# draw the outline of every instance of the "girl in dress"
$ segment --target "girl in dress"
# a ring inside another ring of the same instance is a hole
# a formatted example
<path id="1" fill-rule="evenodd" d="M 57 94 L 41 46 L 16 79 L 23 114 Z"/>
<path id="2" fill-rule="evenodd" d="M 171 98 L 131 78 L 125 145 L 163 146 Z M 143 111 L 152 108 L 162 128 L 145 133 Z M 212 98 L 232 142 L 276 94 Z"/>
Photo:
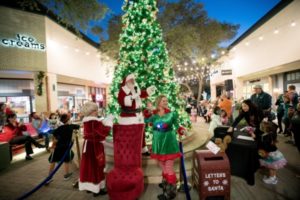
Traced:
<path id="1" fill-rule="evenodd" d="M 191 121 L 193 122 L 197 122 L 197 109 L 194 105 L 191 110 Z"/>
<path id="2" fill-rule="evenodd" d="M 283 155 L 277 148 L 275 142 L 276 144 L 275 137 L 276 137 L 272 131 L 272 124 L 269 122 L 263 121 L 260 126 L 260 128 L 263 133 L 258 140 L 259 154 L 261 157 L 260 162 L 261 166 L 262 166 L 266 167 L 269 171 L 269 177 L 265 176 L 263 179 L 264 183 L 269 184 L 277 184 L 278 180 L 276 176 L 276 171 L 281 168 L 285 166 L 287 162 Z"/>
<path id="3" fill-rule="evenodd" d="M 216 106 L 213 111 L 213 112 L 210 123 L 209 128 L 208 130 L 210 134 L 209 136 L 211 139 L 214 135 L 214 132 L 215 128 L 220 127 L 218 126 L 222 126 L 222 123 L 220 115 L 221 110 L 220 109 L 218 106 Z"/>
<path id="4" fill-rule="evenodd" d="M 229 120 L 228 117 L 227 112 L 225 110 L 221 109 L 220 114 L 222 125 L 228 125 Z"/>
<path id="5" fill-rule="evenodd" d="M 81 127 L 80 126 L 75 124 L 71 124 L 70 119 L 70 115 L 66 114 L 63 114 L 60 119 L 63 124 L 63 125 L 57 128 L 53 133 L 53 141 L 52 146 L 50 149 L 51 153 L 48 159 L 50 164 L 49 170 L 49 174 L 51 174 L 55 167 L 55 164 L 61 161 L 66 151 L 69 151 L 63 161 L 64 161 L 64 169 L 65 173 L 64 176 L 64 180 L 69 180 L 72 175 L 72 171 L 71 173 L 69 169 L 70 167 L 70 163 L 73 159 L 75 153 L 71 150 L 69 150 L 69 146 L 72 140 L 73 130 L 77 130 Z M 47 183 L 47 185 L 54 180 L 50 179 Z"/>

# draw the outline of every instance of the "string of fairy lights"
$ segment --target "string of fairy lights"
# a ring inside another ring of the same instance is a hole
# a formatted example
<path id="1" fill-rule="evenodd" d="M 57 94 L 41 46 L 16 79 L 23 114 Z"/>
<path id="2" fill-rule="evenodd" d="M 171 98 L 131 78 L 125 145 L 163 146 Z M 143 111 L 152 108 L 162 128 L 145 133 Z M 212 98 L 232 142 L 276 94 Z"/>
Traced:
<path id="1" fill-rule="evenodd" d="M 237 52 L 238 48 L 235 46 L 234 48 L 219 51 L 219 53 L 215 53 L 211 54 L 210 58 L 202 57 L 197 63 L 196 59 L 191 59 L 190 63 L 187 61 L 181 62 L 184 64 L 178 64 L 174 67 L 177 77 L 174 79 L 179 82 L 192 81 L 197 82 L 199 77 L 204 78 L 208 78 L 219 72 L 219 68 L 224 65 L 217 63 L 218 59 L 227 54 L 231 52 Z M 299 23 L 299 19 L 296 19 L 289 22 L 278 25 L 272 29 L 268 29 L 268 31 L 252 37 L 247 38 L 243 43 L 245 47 L 249 47 L 256 42 L 261 42 L 266 41 L 268 37 L 271 34 L 275 35 L 279 35 L 283 33 L 283 28 L 288 28 L 288 30 L 295 28 Z M 215 64 L 208 64 L 213 63 Z"/>
<path id="2" fill-rule="evenodd" d="M 190 81 L 197 81 L 198 77 L 207 78 L 212 76 L 218 72 L 218 68 L 220 68 L 220 64 L 208 64 L 209 62 L 218 60 L 222 56 L 223 56 L 231 51 L 235 52 L 239 49 L 236 47 L 231 48 L 233 49 L 219 51 L 219 53 L 213 53 L 208 57 L 203 57 L 200 59 L 191 59 L 189 62 L 185 61 L 181 64 L 177 64 L 174 68 L 176 72 L 177 76 L 175 80 L 179 82 Z M 280 35 L 284 31 L 282 31 L 284 27 L 295 28 L 299 23 L 299 19 L 295 20 L 292 20 L 288 23 L 283 23 L 285 24 L 278 25 L 272 29 L 270 29 L 266 32 L 257 36 L 247 38 L 243 43 L 245 47 L 249 47 L 257 42 L 262 42 L 266 40 L 269 34 Z M 95 56 L 103 61 L 110 61 L 110 57 L 96 50 L 95 51 L 87 50 L 59 42 L 59 43 L 51 39 L 52 40 L 48 40 L 48 46 L 50 47 L 59 48 L 72 51 L 83 54 L 87 56 Z"/>

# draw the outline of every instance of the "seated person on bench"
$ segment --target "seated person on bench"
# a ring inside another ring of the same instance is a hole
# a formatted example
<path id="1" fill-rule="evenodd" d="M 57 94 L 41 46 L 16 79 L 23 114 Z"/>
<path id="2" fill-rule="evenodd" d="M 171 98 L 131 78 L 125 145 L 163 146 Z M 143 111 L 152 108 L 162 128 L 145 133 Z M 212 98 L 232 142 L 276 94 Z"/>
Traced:
<path id="1" fill-rule="evenodd" d="M 7 123 L 4 129 L 5 131 L 6 136 L 6 140 L 11 146 L 14 145 L 19 145 L 24 144 L 25 146 L 26 155 L 25 159 L 28 160 L 32 160 L 33 158 L 29 155 L 33 153 L 32 146 L 30 145 L 34 144 L 36 147 L 41 148 L 45 148 L 45 146 L 41 144 L 40 144 L 36 141 L 30 136 L 23 135 L 23 131 L 26 131 L 26 127 L 24 124 L 17 122 L 17 118 L 16 114 L 12 113 L 7 116 Z M 11 154 L 12 156 L 12 151 Z"/>

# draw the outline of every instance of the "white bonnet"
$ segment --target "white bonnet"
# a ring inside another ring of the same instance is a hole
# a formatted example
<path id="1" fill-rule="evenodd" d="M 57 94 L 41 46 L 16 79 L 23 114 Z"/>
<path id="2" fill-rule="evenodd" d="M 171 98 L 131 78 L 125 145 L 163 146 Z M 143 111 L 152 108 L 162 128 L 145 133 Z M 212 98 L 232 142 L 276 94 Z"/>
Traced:
<path id="1" fill-rule="evenodd" d="M 96 103 L 92 102 L 88 102 L 84 104 L 81 110 L 81 112 L 85 117 L 88 116 L 93 112 L 98 110 L 98 105 Z"/>

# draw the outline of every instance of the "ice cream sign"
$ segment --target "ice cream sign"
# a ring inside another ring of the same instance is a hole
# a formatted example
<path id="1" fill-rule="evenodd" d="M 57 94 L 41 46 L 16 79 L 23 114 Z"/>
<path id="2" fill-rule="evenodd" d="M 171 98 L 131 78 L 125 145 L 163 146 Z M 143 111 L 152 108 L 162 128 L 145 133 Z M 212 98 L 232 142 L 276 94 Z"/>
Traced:
<path id="1" fill-rule="evenodd" d="M 16 37 L 14 38 L 0 38 L 1 42 L 0 43 L 2 46 L 9 47 L 13 47 L 24 49 L 40 51 L 45 51 L 46 49 L 46 45 L 43 43 L 38 42 L 34 37 L 22 34 L 16 34 Z"/>
<path id="2" fill-rule="evenodd" d="M 228 178 L 225 173 L 221 172 L 223 173 L 205 173 L 204 175 L 204 179 L 203 184 L 206 189 L 210 192 L 215 191 L 224 191 L 226 187 L 230 186 L 229 185 Z"/>

